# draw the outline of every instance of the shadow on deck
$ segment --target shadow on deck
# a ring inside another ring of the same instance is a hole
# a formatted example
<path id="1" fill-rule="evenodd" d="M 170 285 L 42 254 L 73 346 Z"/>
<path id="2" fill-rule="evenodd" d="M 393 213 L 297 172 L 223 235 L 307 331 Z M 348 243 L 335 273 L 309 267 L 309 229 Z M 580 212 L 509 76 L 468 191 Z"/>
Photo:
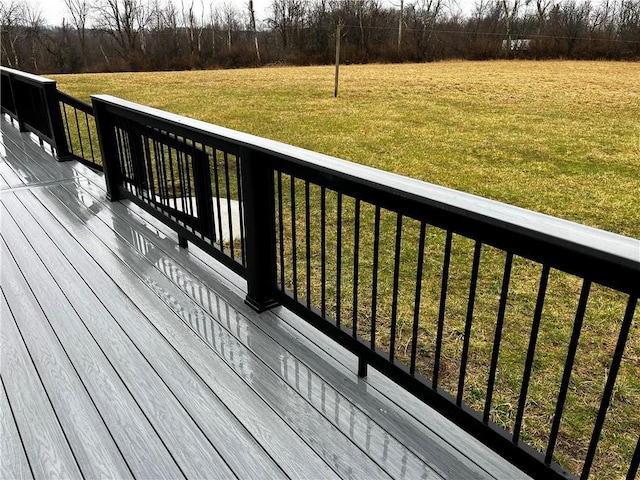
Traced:
<path id="1" fill-rule="evenodd" d="M 2 478 L 104 477 L 121 478 L 425 478 L 522 478 L 526 475 L 371 368 L 367 379 L 358 379 L 356 358 L 281 306 L 259 315 L 244 304 L 247 282 L 196 248 L 179 249 L 176 234 L 128 201 L 106 202 L 102 176 L 75 161 L 58 163 L 30 138 L 2 120 L 0 171 L 2 365 L 1 452 Z"/>

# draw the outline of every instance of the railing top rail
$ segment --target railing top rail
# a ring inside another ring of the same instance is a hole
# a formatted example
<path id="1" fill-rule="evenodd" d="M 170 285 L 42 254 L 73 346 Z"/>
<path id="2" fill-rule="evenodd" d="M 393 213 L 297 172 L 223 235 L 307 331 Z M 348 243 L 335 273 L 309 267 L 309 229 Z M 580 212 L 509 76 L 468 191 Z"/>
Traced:
<path id="1" fill-rule="evenodd" d="M 80 109 L 80 110 L 88 113 L 92 113 L 93 109 L 92 110 L 92 105 L 59 90 L 58 93 L 60 100 L 73 107 Z"/>
<path id="2" fill-rule="evenodd" d="M 44 77 L 32 74 L 22 71 L 14 69 L 8 67 L 0 66 L 0 71 L 3 73 L 11 74 L 25 80 L 29 81 L 30 83 L 45 84 L 51 83 L 55 84 L 55 81 Z"/>
<path id="3" fill-rule="evenodd" d="M 185 128 L 270 155 L 351 182 L 392 194 L 444 212 L 452 214 L 515 234 L 523 235 L 554 247 L 565 248 L 595 260 L 622 266 L 628 271 L 640 275 L 640 240 L 624 236 L 485 198 L 351 162 L 301 148 L 145 106 L 108 95 L 93 95 L 93 99 L 140 115 Z"/>

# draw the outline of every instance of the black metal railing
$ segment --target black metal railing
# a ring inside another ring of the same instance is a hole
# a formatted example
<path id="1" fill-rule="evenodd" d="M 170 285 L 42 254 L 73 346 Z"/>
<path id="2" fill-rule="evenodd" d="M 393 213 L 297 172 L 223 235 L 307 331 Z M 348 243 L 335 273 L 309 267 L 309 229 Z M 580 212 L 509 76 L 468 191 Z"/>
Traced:
<path id="1" fill-rule="evenodd" d="M 97 170 L 102 170 L 102 161 L 98 141 L 94 115 L 92 106 L 58 90 L 59 105 L 61 113 L 64 131 L 69 153 L 72 158 L 81 162 Z"/>
<path id="2" fill-rule="evenodd" d="M 66 142 L 58 101 L 58 93 L 55 81 L 20 71 L 4 67 L 0 67 L 2 85 L 1 98 L 1 107 L 2 113 L 9 115 L 13 120 L 17 121 L 20 131 L 29 131 L 38 136 L 40 140 L 48 143 L 54 148 L 58 160 L 66 160 L 70 158 Z"/>
<path id="3" fill-rule="evenodd" d="M 640 292 L 640 241 L 554 218 L 149 108 L 107 96 L 93 96 L 110 199 L 130 198 L 176 229 L 183 243 L 194 241 L 248 279 L 247 303 L 259 311 L 280 303 L 359 356 L 359 375 L 365 376 L 368 364 L 378 369 L 533 476 L 588 477 L 595 460 L 621 366 L 629 366 L 624 357 Z M 596 360 L 607 366 L 604 384 L 590 380 L 588 409 L 576 404 L 574 390 L 590 345 L 599 341 L 602 330 L 616 332 L 609 350 L 601 345 Z M 589 434 L 571 432 L 572 441 L 582 442 L 584 454 L 565 469 L 558 462 L 558 444 L 568 438 L 563 426 L 577 421 L 592 426 Z M 239 202 L 240 240 L 231 241 L 231 201 Z M 629 478 L 636 476 L 639 448 L 626 460 Z M 228 215 L 228 236 L 221 230 L 223 217 Z M 506 364 L 502 359 L 516 355 L 519 359 Z M 505 415 L 504 403 L 515 406 Z M 601 313 L 603 303 L 614 308 Z"/>
<path id="4" fill-rule="evenodd" d="M 365 376 L 370 364 L 534 477 L 587 477 L 608 461 L 602 437 L 608 437 L 609 446 L 623 443 L 619 475 L 635 479 L 640 461 L 640 439 L 630 416 L 640 405 L 633 393 L 640 372 L 637 328 L 640 290 L 640 241 L 344 161 L 106 96 L 92 96 L 92 107 L 55 90 L 55 82 L 2 68 L 2 111 L 62 153 L 98 165 L 102 158 L 109 199 L 129 198 L 177 231 L 182 247 L 191 241 L 247 279 L 247 303 L 259 312 L 281 303 L 358 356 L 360 376 Z M 97 153 L 95 129 L 101 146 Z"/>
<path id="5" fill-rule="evenodd" d="M 136 109 L 115 109 L 110 104 L 94 99 L 94 108 L 98 122 L 100 141 L 109 198 L 113 199 L 126 196 L 174 228 L 179 233 L 182 246 L 192 241 L 237 272 L 244 274 L 247 266 L 246 246 L 241 165 L 238 146 L 208 135 L 201 135 L 196 131 Z"/>

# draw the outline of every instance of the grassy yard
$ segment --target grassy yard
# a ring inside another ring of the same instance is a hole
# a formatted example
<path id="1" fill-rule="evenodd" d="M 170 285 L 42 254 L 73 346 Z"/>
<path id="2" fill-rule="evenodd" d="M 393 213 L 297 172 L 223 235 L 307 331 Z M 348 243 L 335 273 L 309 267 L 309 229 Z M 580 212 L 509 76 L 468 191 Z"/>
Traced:
<path id="1" fill-rule="evenodd" d="M 640 63 L 554 62 L 448 62 L 435 64 L 346 66 L 341 69 L 340 97 L 334 99 L 332 67 L 280 68 L 197 72 L 70 75 L 54 77 L 62 91 L 87 100 L 92 93 L 107 93 L 130 100 L 273 139 L 640 239 Z M 563 419 L 555 459 L 574 470 L 581 466 L 624 309 L 624 298 L 602 287 L 593 286 L 567 401 L 568 413 Z M 544 310 L 522 436 L 528 442 L 541 449 L 548 435 L 561 371 L 581 285 L 577 278 L 552 270 L 549 299 Z M 512 429 L 541 267 L 517 256 L 514 264 L 491 418 L 508 430 Z M 640 340 L 637 329 L 640 313 L 639 307 L 596 460 L 596 478 L 615 478 L 624 474 L 640 431 Z M 483 407 L 505 253 L 483 248 L 464 401 L 477 408 Z M 473 242 L 455 235 L 441 374 L 442 386 L 455 395 L 462 344 Z M 419 343 L 419 371 L 429 377 L 432 369 L 444 232 L 431 227 L 428 232 Z M 403 238 L 398 342 L 401 359 L 410 348 L 416 249 L 417 222 L 405 218 Z M 352 263 L 343 262 L 342 318 L 349 324 L 353 294 Z M 378 320 L 388 326 L 392 292 L 390 282 L 380 281 Z M 366 338 L 371 294 L 358 293 L 359 333 Z M 393 246 L 395 221 L 388 213 L 382 217 L 382 244 Z M 362 257 L 361 286 L 371 281 L 370 258 Z M 381 280 L 391 275 L 393 258 L 381 259 Z M 372 206 L 363 205 L 362 224 L 372 224 Z M 353 238 L 353 224 L 345 221 L 343 238 Z M 370 232 L 362 235 L 363 252 L 373 243 Z M 344 214 L 353 213 L 353 200 L 345 199 Z M 328 250 L 336 249 L 335 237 L 327 238 Z M 379 333 L 378 344 L 384 348 L 389 339 Z M 312 292 L 319 290 L 319 278 L 313 275 Z M 300 228 L 295 242 L 304 242 L 304 230 Z M 290 239 L 284 239 L 287 251 L 294 247 Z M 319 220 L 311 219 L 315 232 Z M 327 275 L 335 278 L 335 266 Z"/>

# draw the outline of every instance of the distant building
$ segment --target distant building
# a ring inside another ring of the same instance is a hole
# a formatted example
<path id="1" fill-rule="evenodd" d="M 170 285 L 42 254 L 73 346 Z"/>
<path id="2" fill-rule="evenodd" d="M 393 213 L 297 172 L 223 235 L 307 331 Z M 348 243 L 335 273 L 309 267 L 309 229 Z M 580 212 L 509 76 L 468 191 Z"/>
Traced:
<path id="1" fill-rule="evenodd" d="M 510 41 L 510 46 L 508 49 L 509 41 L 504 39 L 502 42 L 502 50 L 519 51 L 525 51 L 530 49 L 531 43 L 531 39 L 515 39 Z"/>

